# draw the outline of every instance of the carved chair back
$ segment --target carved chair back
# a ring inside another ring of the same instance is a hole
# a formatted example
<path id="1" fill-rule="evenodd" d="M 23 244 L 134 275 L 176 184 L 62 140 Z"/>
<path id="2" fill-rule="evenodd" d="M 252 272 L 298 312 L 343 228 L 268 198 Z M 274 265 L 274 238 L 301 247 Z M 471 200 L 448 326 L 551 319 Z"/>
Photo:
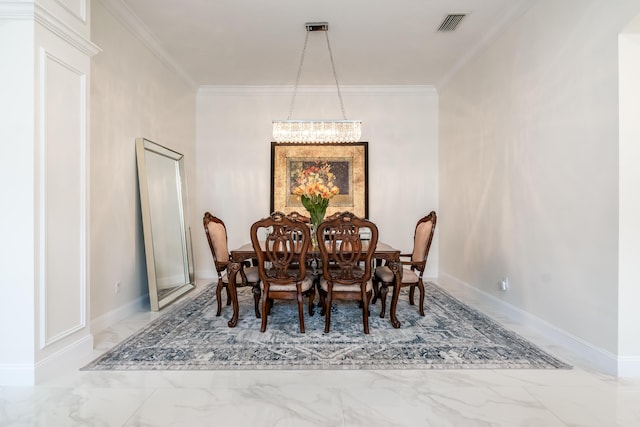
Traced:
<path id="1" fill-rule="evenodd" d="M 375 224 L 368 220 L 360 218 L 349 212 L 342 212 L 328 218 L 320 224 L 317 231 L 318 241 L 323 242 L 319 246 L 322 261 L 323 275 L 324 279 L 333 284 L 348 285 L 360 284 L 364 285 L 371 278 L 372 270 L 372 258 L 376 248 L 378 237 L 378 230 Z M 368 241 L 363 241 L 360 234 L 360 230 L 365 228 L 370 230 L 370 237 Z"/>
<path id="2" fill-rule="evenodd" d="M 260 276 L 265 286 L 290 284 L 302 281 L 306 274 L 306 258 L 310 243 L 310 230 L 306 223 L 290 217 L 280 212 L 274 212 L 268 217 L 258 221 L 253 224 L 250 232 L 252 244 L 256 252 Z M 266 235 L 265 241 L 260 240 L 260 235 Z M 261 233 L 261 229 L 267 232 Z"/>

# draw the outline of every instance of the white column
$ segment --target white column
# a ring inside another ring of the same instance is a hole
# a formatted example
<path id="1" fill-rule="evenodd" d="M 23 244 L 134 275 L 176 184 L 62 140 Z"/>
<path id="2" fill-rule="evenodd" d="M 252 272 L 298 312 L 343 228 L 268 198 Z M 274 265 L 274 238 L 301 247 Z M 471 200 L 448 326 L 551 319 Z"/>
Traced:
<path id="1" fill-rule="evenodd" d="M 75 1 L 9 2 L 0 0 L 0 39 L 12 41 L 0 44 L 0 57 L 12 59 L 0 68 L 0 111 L 3 122 L 0 131 L 5 164 L 0 169 L 2 194 L 0 254 L 0 270 L 3 296 L 0 300 L 0 384 L 32 384 L 91 352 L 93 341 L 89 328 L 88 239 L 88 98 L 90 59 L 99 49 L 89 42 L 88 0 Z"/>
<path id="2" fill-rule="evenodd" d="M 630 32 L 621 35 L 619 39 L 619 51 L 620 71 L 619 86 L 620 118 L 619 165 L 619 256 L 618 299 L 619 303 L 618 320 L 619 325 L 618 348 L 618 375 L 640 377 L 640 311 L 637 307 L 640 303 L 640 140 L 640 53 L 640 17 L 638 17 Z"/>

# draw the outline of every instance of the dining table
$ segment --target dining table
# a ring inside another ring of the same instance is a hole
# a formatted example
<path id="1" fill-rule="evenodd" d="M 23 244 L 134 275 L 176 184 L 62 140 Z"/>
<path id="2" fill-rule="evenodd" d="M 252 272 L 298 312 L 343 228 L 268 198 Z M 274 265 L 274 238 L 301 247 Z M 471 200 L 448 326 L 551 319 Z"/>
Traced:
<path id="1" fill-rule="evenodd" d="M 400 250 L 382 242 L 378 242 L 373 257 L 376 260 L 384 261 L 394 274 L 395 283 L 392 296 L 390 310 L 390 322 L 394 328 L 399 328 L 401 324 L 396 315 L 396 309 L 401 287 L 402 275 L 403 268 L 400 259 Z M 230 251 L 230 260 L 227 271 L 229 280 L 228 283 L 228 288 L 231 299 L 233 313 L 231 318 L 227 324 L 231 328 L 236 326 L 239 318 L 239 309 L 236 285 L 237 274 L 245 261 L 256 258 L 256 251 L 251 243 L 248 243 Z M 308 261 L 319 261 L 321 256 L 319 247 L 315 246 L 308 249 L 307 256 Z M 363 240 L 362 249 L 363 255 L 368 248 L 368 241 Z"/>

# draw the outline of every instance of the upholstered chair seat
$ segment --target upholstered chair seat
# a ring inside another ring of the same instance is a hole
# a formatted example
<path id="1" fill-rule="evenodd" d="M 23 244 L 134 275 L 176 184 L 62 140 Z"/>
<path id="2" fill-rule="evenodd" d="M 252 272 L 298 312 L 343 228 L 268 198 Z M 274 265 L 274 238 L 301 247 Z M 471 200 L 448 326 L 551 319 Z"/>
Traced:
<path id="1" fill-rule="evenodd" d="M 335 283 L 333 286 L 333 292 L 360 292 L 361 288 L 360 284 L 352 284 L 348 285 Z M 328 283 L 326 279 L 322 278 L 320 280 L 320 288 L 327 293 L 328 289 Z M 371 292 L 373 287 L 372 280 L 368 280 L 365 284 L 365 292 Z"/>
<path id="2" fill-rule="evenodd" d="M 379 281 L 390 283 L 394 282 L 394 274 L 390 268 L 386 266 L 379 266 L 375 268 L 375 276 L 381 280 Z M 420 279 L 418 275 L 415 271 L 408 267 L 404 267 L 402 274 L 402 283 L 408 284 L 413 283 L 417 284 Z"/>
<path id="3" fill-rule="evenodd" d="M 274 292 L 296 292 L 296 283 L 291 283 L 289 284 L 274 284 L 270 285 L 270 290 Z M 306 292 L 310 290 L 313 286 L 314 276 L 309 273 L 307 273 L 305 278 L 301 282 L 301 291 Z M 264 292 L 264 283 L 261 283 L 261 288 Z"/>
<path id="4" fill-rule="evenodd" d="M 244 272 L 247 282 L 251 283 L 255 283 L 259 282 L 260 278 L 259 274 L 259 270 L 257 266 L 244 267 Z M 222 283 L 228 284 L 229 280 L 226 270 L 222 275 Z"/>

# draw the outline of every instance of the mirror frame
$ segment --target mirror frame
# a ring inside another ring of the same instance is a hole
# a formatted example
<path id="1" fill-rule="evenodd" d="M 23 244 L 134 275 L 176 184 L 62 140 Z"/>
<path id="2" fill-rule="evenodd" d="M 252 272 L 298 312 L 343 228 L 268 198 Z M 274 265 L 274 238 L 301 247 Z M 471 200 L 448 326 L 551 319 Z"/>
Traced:
<path id="1" fill-rule="evenodd" d="M 191 290 L 195 289 L 193 254 L 188 211 L 186 178 L 184 164 L 184 158 L 182 154 L 158 144 L 145 138 L 136 138 L 136 152 L 144 242 L 150 304 L 151 310 L 158 311 Z M 154 226 L 151 219 L 151 207 L 149 189 L 149 180 L 146 156 L 147 152 L 157 154 L 175 161 L 176 167 L 175 181 L 180 203 L 178 207 L 180 219 L 180 233 L 184 271 L 185 283 L 178 284 L 175 288 L 161 297 L 159 296 L 156 272 L 156 257 L 154 245 Z"/>

